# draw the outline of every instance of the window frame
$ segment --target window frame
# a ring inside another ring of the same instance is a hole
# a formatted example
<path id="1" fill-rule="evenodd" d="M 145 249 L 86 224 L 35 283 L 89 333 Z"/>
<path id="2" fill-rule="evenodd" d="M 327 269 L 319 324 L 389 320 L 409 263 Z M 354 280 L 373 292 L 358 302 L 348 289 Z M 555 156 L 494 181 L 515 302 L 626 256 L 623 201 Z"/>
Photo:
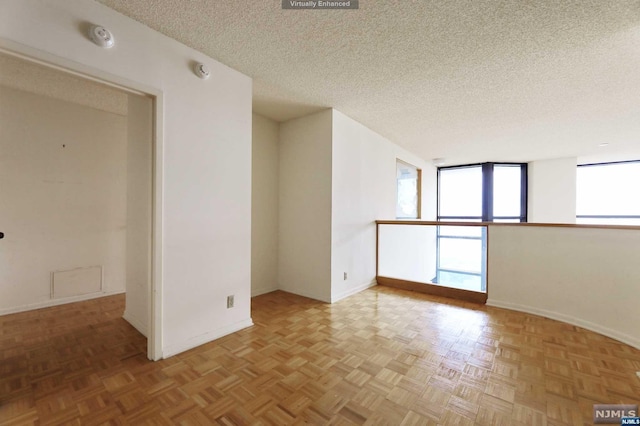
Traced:
<path id="1" fill-rule="evenodd" d="M 486 162 L 442 167 L 438 167 L 437 174 L 437 220 L 457 220 L 461 221 L 478 220 L 482 222 L 493 222 L 496 220 L 518 220 L 519 224 L 528 222 L 528 163 L 496 162 Z M 440 214 L 441 190 L 441 170 L 448 170 L 465 168 L 480 167 L 482 171 L 482 216 L 445 216 Z M 520 167 L 521 172 L 520 193 L 520 216 L 493 216 L 493 178 L 495 166 L 507 166 Z"/>
<path id="2" fill-rule="evenodd" d="M 487 276 L 487 253 L 488 249 L 487 240 L 487 227 L 483 228 L 480 236 L 463 236 L 443 235 L 441 231 L 442 226 L 437 226 L 436 233 L 436 275 L 432 281 L 435 283 L 441 283 L 441 276 L 442 272 L 454 274 L 466 275 L 480 277 L 480 292 L 486 292 L 487 288 L 486 280 Z M 481 242 L 481 270 L 477 272 L 458 270 L 451 268 L 445 268 L 441 267 L 441 239 L 475 240 Z"/>
<path id="3" fill-rule="evenodd" d="M 492 222 L 496 220 L 517 220 L 520 224 L 528 221 L 528 163 L 486 162 L 444 167 L 438 167 L 437 176 L 437 221 L 441 222 L 454 221 Z M 478 236 L 460 236 L 442 235 L 438 226 L 436 237 L 436 275 L 434 279 L 436 283 L 440 282 L 442 272 L 466 275 L 479 276 L 481 280 L 481 291 L 486 293 L 487 242 L 486 235 Z M 441 171 L 466 168 L 480 167 L 482 174 L 482 216 L 444 216 L 440 214 L 441 190 Z M 520 216 L 493 216 L 493 187 L 495 166 L 505 166 L 520 167 L 521 176 L 520 187 Z M 480 240 L 482 245 L 481 271 L 479 273 L 466 271 L 459 271 L 441 267 L 440 251 L 441 239 L 457 239 Z"/>
<path id="4" fill-rule="evenodd" d="M 420 220 L 422 216 L 422 170 L 416 166 L 410 163 L 399 158 L 396 158 L 395 168 L 396 174 L 396 213 L 399 199 L 397 176 L 398 166 L 398 162 L 404 165 L 412 168 L 416 170 L 417 177 L 416 188 L 417 193 L 416 206 L 416 217 L 398 217 L 396 214 L 396 220 Z"/>

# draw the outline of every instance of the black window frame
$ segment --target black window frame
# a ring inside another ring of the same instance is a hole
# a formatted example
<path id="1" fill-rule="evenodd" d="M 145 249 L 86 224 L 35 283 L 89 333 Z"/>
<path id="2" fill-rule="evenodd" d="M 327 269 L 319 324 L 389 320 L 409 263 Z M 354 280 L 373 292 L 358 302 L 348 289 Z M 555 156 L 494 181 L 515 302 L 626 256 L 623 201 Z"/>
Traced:
<path id="1" fill-rule="evenodd" d="M 437 220 L 456 221 L 472 221 L 479 220 L 482 222 L 493 222 L 496 220 L 512 220 L 516 219 L 521 223 L 526 223 L 528 219 L 528 163 L 496 162 L 486 162 L 453 166 L 439 167 L 437 173 Z M 481 167 L 482 173 L 482 189 L 483 193 L 482 202 L 482 216 L 444 216 L 440 214 L 441 172 L 443 170 L 461 169 L 472 167 Z M 501 166 L 509 166 L 520 167 L 521 171 L 520 212 L 520 216 L 493 216 L 493 180 L 494 170 L 496 165 Z"/>
<path id="2" fill-rule="evenodd" d="M 492 222 L 496 220 L 512 220 L 517 219 L 520 224 L 528 221 L 528 163 L 486 162 L 453 166 L 439 167 L 437 174 L 437 221 L 447 222 L 452 221 Z M 468 236 L 460 236 L 442 235 L 438 226 L 436 237 L 436 275 L 433 279 L 434 283 L 438 283 L 442 272 L 466 275 L 479 276 L 481 280 L 481 291 L 486 292 L 487 241 L 485 232 L 480 237 Z M 482 216 L 440 216 L 441 170 L 461 169 L 480 166 L 482 173 Z M 520 216 L 493 216 L 493 176 L 496 165 L 505 166 L 520 167 L 521 172 L 520 193 Z M 481 240 L 482 246 L 481 272 L 477 273 L 468 271 L 454 270 L 440 267 L 440 240 L 445 239 L 454 239 Z"/>

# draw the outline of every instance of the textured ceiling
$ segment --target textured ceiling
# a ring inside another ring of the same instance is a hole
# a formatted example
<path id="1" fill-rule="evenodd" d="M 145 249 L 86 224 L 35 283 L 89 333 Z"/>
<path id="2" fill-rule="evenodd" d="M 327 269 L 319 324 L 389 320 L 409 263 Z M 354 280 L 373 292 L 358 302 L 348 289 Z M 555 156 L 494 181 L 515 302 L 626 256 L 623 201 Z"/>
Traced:
<path id="1" fill-rule="evenodd" d="M 281 0 L 98 0 L 108 6 L 214 58 L 254 78 L 254 111 L 280 122 L 331 106 L 427 159 L 444 156 L 448 164 L 489 160 L 504 161 L 580 156 L 587 158 L 619 159 L 640 156 L 640 2 L 636 0 L 444 0 L 360 1 L 360 10 L 281 10 Z M 608 148 L 597 147 L 606 141 Z"/>
<path id="2" fill-rule="evenodd" d="M 128 95 L 122 91 L 79 77 L 15 57 L 6 55 L 0 53 L 0 86 L 3 86 L 82 105 L 120 115 L 127 115 L 128 109 Z"/>

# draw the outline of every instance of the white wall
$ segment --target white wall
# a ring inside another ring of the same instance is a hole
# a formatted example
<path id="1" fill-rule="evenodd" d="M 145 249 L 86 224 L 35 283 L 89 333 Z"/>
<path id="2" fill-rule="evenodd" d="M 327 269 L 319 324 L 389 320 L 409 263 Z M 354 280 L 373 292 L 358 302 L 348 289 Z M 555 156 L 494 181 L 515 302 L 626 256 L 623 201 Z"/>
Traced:
<path id="1" fill-rule="evenodd" d="M 45 1 L 31 0 L 5 0 L 0 3 L 0 45 L 97 75 L 105 76 L 162 94 L 159 142 L 156 164 L 159 175 L 156 210 L 160 216 L 158 244 L 155 248 L 161 259 L 156 281 L 161 284 L 162 298 L 161 347 L 164 356 L 172 355 L 250 325 L 251 213 L 251 79 L 206 56 L 90 0 Z M 84 33 L 87 23 L 103 24 L 115 34 L 116 46 L 108 50 L 94 46 Z M 201 61 L 210 66 L 212 77 L 204 82 L 194 76 L 191 70 L 192 61 Z M 226 296 L 235 294 L 235 308 L 226 310 Z"/>
<path id="2" fill-rule="evenodd" d="M 430 284 L 436 275 L 436 256 L 437 252 L 436 235 L 436 227 L 432 226 L 380 225 L 379 234 L 378 272 L 380 276 Z"/>
<path id="3" fill-rule="evenodd" d="M 152 199 L 152 151 L 153 107 L 152 98 L 128 94 L 126 180 L 127 184 L 126 229 L 126 305 L 124 318 L 143 334 L 147 336 L 149 328 L 149 313 L 151 274 Z"/>
<path id="4" fill-rule="evenodd" d="M 331 190 L 331 162 L 332 110 L 326 110 L 280 124 L 279 169 L 279 226 L 278 263 L 278 280 L 280 288 L 285 291 L 327 302 L 331 302 Z"/>
<path id="5" fill-rule="evenodd" d="M 279 181 L 279 226 L 278 277 L 279 287 L 286 291 L 328 302 L 336 301 L 375 284 L 376 268 L 376 236 L 375 219 L 395 219 L 396 189 L 396 160 L 400 159 L 423 170 L 422 201 L 422 217 L 426 220 L 436 220 L 436 168 L 336 110 L 327 110 L 280 124 Z M 435 271 L 435 255 L 428 259 L 428 269 Z"/>
<path id="6" fill-rule="evenodd" d="M 395 219 L 396 193 L 396 160 L 399 159 L 422 169 L 422 219 L 427 220 L 436 220 L 436 168 L 430 164 L 396 145 L 359 123 L 336 110 L 333 110 L 332 155 L 332 162 L 331 271 L 331 299 L 335 301 L 375 284 L 376 266 L 375 261 L 376 234 L 375 219 Z M 429 258 L 427 269 L 435 271 L 435 254 Z M 344 280 L 344 272 L 347 272 L 347 280 Z"/>
<path id="7" fill-rule="evenodd" d="M 51 272 L 101 265 L 103 269 L 103 293 L 117 293 L 125 290 L 127 118 L 123 116 L 52 98 L 0 86 L 0 120 L 2 131 L 0 142 L 0 223 L 6 236 L 0 243 L 0 314 L 51 305 L 79 298 L 96 291 L 79 287 L 73 298 L 52 301 L 51 296 Z"/>
<path id="8" fill-rule="evenodd" d="M 567 158 L 535 161 L 528 164 L 528 222 L 535 223 L 576 223 L 576 192 L 577 158 Z"/>
<path id="9" fill-rule="evenodd" d="M 640 349 L 640 318 L 637 314 L 638 294 L 638 264 L 640 249 L 640 231 L 567 227 L 515 226 L 489 226 L 488 305 L 496 306 L 538 314 L 577 325 L 610 336 Z"/>
<path id="10" fill-rule="evenodd" d="M 278 215 L 278 171 L 279 167 L 278 154 L 279 123 L 253 113 L 252 122 L 252 221 L 251 292 L 252 296 L 267 293 L 278 289 L 278 279 L 277 275 L 278 263 L 278 232 L 279 228 Z"/>

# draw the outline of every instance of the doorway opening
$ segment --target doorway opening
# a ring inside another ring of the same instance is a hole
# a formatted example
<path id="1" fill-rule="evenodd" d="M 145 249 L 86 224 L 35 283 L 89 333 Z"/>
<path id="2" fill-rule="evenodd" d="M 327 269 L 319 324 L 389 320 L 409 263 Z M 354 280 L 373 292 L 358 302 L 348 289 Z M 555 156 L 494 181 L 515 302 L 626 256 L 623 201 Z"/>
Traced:
<path id="1" fill-rule="evenodd" d="M 6 235 L 0 242 L 0 315 L 57 305 L 121 293 L 126 293 L 125 320 L 147 338 L 147 358 L 159 360 L 154 292 L 156 225 L 155 168 L 156 156 L 155 97 L 107 81 L 103 82 L 8 52 L 0 52 L 0 212 L 0 230 Z"/>

